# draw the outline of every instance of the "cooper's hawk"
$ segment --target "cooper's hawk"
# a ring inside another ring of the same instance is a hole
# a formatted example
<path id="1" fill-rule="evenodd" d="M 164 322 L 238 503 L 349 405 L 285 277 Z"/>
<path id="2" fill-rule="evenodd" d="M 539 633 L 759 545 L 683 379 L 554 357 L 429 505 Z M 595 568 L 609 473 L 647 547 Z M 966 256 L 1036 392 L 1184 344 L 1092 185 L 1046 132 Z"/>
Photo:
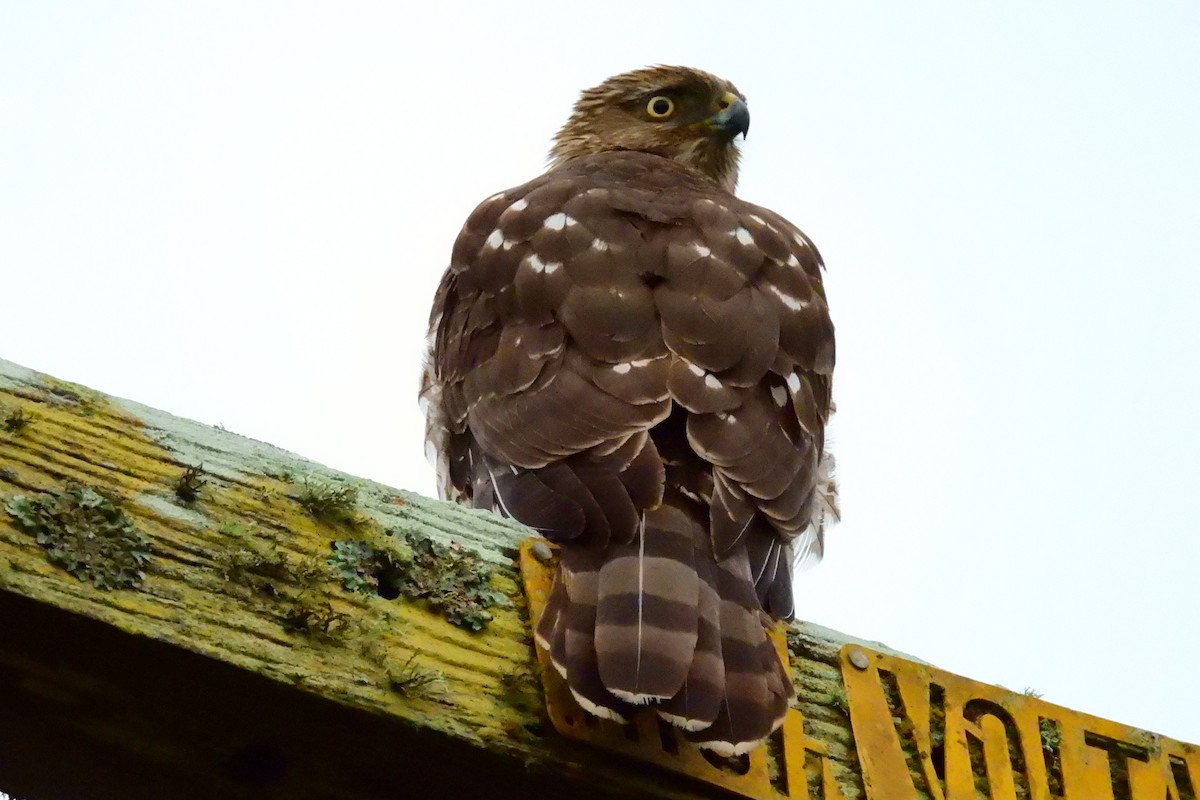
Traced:
<path id="1" fill-rule="evenodd" d="M 793 557 L 821 553 L 823 525 L 836 511 L 823 431 L 831 409 L 834 334 L 821 281 L 822 262 L 812 243 L 782 216 L 734 197 L 738 158 L 735 136 L 749 130 L 746 100 L 731 83 L 692 68 L 654 67 L 618 75 L 583 93 L 553 145 L 546 174 L 488 198 L 471 214 L 457 240 L 431 314 L 432 347 L 422 387 L 431 450 L 445 496 L 514 517 L 562 546 L 555 582 L 535 635 L 585 710 L 618 721 L 647 703 L 701 746 L 725 755 L 745 752 L 780 725 L 794 690 L 764 631 L 763 614 L 791 618 Z"/>

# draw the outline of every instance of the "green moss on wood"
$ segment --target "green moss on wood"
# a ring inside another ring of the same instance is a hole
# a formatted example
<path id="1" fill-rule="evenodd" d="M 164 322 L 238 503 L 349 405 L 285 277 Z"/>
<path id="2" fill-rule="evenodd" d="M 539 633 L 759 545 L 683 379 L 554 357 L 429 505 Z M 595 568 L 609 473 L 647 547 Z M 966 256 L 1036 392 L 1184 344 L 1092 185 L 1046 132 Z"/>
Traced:
<path id="1" fill-rule="evenodd" d="M 414 531 L 398 531 L 370 541 L 362 539 L 342 539 L 333 542 L 328 562 L 341 580 L 343 588 L 353 592 L 426 601 L 429 607 L 457 626 L 474 631 L 483 630 L 492 618 L 491 607 L 508 604 L 507 598 L 492 586 L 493 570 L 482 561 L 478 554 L 455 542 L 445 545 Z"/>
<path id="2" fill-rule="evenodd" d="M 78 579 L 87 581 L 100 589 L 138 588 L 144 580 L 144 568 L 151 558 L 149 540 L 136 529 L 115 498 L 92 488 L 73 483 L 60 492 L 47 492 L 35 497 L 19 495 L 12 498 L 4 507 L 21 531 L 33 536 L 46 552 L 50 560 Z"/>
<path id="3" fill-rule="evenodd" d="M 446 683 L 445 676 L 442 672 L 424 666 L 416 660 L 420 654 L 414 651 L 405 661 L 387 668 L 388 683 L 391 690 L 408 698 L 429 698 L 437 695 L 440 691 L 444 691 Z"/>
<path id="4" fill-rule="evenodd" d="M 6 433 L 13 435 L 20 435 L 24 433 L 29 426 L 33 424 L 35 417 L 24 410 L 24 408 L 19 407 L 14 409 L 0 409 L 0 413 L 3 417 L 0 425 Z"/>
<path id="5" fill-rule="evenodd" d="M 175 495 L 183 502 L 189 504 L 194 503 L 199 497 L 201 491 L 207 483 L 203 476 L 204 474 L 202 465 L 186 466 L 184 472 L 176 481 L 174 489 Z"/>
<path id="6" fill-rule="evenodd" d="M 357 511 L 358 489 L 352 486 L 327 483 L 312 479 L 306 479 L 295 499 L 313 518 L 326 523 L 354 526 L 361 522 Z"/>
<path id="7" fill-rule="evenodd" d="M 282 617 L 284 628 L 291 632 L 301 634 L 323 642 L 330 643 L 342 641 L 348 634 L 352 626 L 352 619 L 346 614 L 336 610 L 328 600 L 318 599 L 302 593 L 293 601 L 287 603 Z"/>

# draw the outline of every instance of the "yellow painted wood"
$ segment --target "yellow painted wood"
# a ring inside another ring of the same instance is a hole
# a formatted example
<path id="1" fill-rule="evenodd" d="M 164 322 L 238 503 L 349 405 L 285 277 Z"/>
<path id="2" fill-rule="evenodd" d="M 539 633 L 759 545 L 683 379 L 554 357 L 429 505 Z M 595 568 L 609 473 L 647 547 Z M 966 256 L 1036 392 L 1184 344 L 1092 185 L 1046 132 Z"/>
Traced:
<path id="1" fill-rule="evenodd" d="M 518 542 L 531 531 L 492 515 L 446 504 L 339 473 L 269 445 L 96 392 L 0 360 L 0 589 L 75 617 L 202 656 L 357 711 L 403 722 L 414 732 L 508 760 L 530 774 L 604 778 L 596 796 L 708 797 L 715 790 L 655 770 L 629 769 L 622 759 L 560 737 L 547 723 L 538 683 L 538 670 L 516 564 Z M 385 537 L 385 531 L 411 532 L 466 546 L 494 569 L 493 586 L 509 598 L 510 606 L 491 608 L 494 619 L 481 634 L 457 628 L 421 603 L 352 593 L 322 569 L 335 539 Z M 14 497 L 61 491 L 72 482 L 112 495 L 152 547 L 141 588 L 102 591 L 51 563 L 43 549 L 1 509 Z M 831 772 L 852 787 L 845 797 L 854 800 L 854 764 L 847 719 L 838 704 L 837 648 L 845 639 L 816 626 L 799 626 L 789 640 L 808 655 L 795 660 L 799 703 L 810 730 L 825 743 Z M 0 637 L 0 675 L 19 676 L 0 688 L 0 722 L 7 690 L 24 700 L 84 693 L 86 667 L 58 670 Z M 165 741 L 161 729 L 145 735 L 103 715 L 82 736 L 150 761 L 155 759 L 184 770 L 195 746 L 181 730 L 180 741 Z M 358 525 L 322 522 L 297 502 L 306 484 L 356 487 Z M 238 578 L 237 567 L 251 555 L 272 559 L 288 573 L 270 580 L 271 595 Z M 325 614 L 330 631 L 295 632 L 287 624 L 297 605 Z M 176 496 L 176 484 L 189 466 L 202 466 L 204 484 L 192 504 Z M 14 414 L 30 421 L 9 433 L 2 423 Z"/>
<path id="2" fill-rule="evenodd" d="M 50 564 L 36 543 L 16 528 L 8 514 L 0 514 L 0 579 L 4 587 L 105 621 L 131 632 L 171 642 L 230 663 L 429 726 L 507 742 L 510 728 L 530 722 L 505 699 L 512 675 L 529 672 L 529 650 L 523 621 L 516 607 L 501 611 L 481 635 L 462 630 L 417 605 L 342 592 L 331 577 L 308 586 L 281 585 L 282 600 L 261 597 L 224 576 L 228 560 L 250 547 L 272 547 L 295 563 L 323 564 L 334 538 L 352 538 L 418 520 L 445 539 L 460 533 L 463 526 L 477 527 L 474 538 L 489 537 L 491 561 L 505 563 L 495 531 L 509 528 L 500 521 L 466 513 L 437 519 L 451 523 L 437 527 L 426 501 L 364 482 L 352 481 L 294 457 L 254 459 L 251 451 L 200 452 L 212 439 L 234 442 L 241 437 L 207 430 L 180 453 L 162 439 L 187 433 L 158 428 L 97 394 L 53 380 L 38 386 L 8 386 L 0 394 L 0 405 L 22 409 L 34 420 L 17 435 L 0 436 L 0 491 L 6 497 L 58 490 L 70 480 L 117 494 L 138 529 L 153 541 L 153 555 L 143 590 L 98 591 Z M 361 485 L 363 524 L 357 527 L 333 527 L 314 519 L 295 500 L 304 478 Z M 319 595 L 345 616 L 348 630 L 332 644 L 289 632 L 281 622 L 289 601 L 305 591 Z M 417 699 L 390 691 L 387 676 L 415 653 L 417 667 L 444 674 L 446 688 Z M 175 497 L 174 484 L 188 464 L 204 464 L 207 482 L 195 504 L 184 504 Z M 495 588 L 519 598 L 511 570 L 499 569 Z"/>

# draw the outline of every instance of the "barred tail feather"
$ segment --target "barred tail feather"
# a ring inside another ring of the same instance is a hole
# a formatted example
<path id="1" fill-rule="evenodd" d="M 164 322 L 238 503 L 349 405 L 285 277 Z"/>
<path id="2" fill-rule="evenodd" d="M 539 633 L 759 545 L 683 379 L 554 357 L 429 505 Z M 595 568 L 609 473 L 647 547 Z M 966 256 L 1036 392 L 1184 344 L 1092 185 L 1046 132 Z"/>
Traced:
<path id="1" fill-rule="evenodd" d="M 685 512 L 666 504 L 644 514 L 641 528 L 631 543 L 610 548 L 599 574 L 595 642 L 601 678 L 609 691 L 626 701 L 639 704 L 673 697 L 684 684 L 696 650 L 699 582 L 694 563 L 694 530 L 698 523 Z"/>
<path id="2" fill-rule="evenodd" d="M 764 645 L 771 647 L 759 616 L 759 609 L 745 548 L 737 548 L 717 568 L 717 590 L 720 597 L 721 646 L 725 672 L 724 691 L 719 712 L 713 724 L 702 730 L 684 735 L 700 747 L 727 756 L 745 754 L 772 733 L 783 719 L 778 710 L 779 700 L 768 677 L 774 668 L 764 665 Z"/>
<path id="3" fill-rule="evenodd" d="M 725 676 L 721 647 L 720 612 L 720 598 L 716 589 L 716 563 L 712 556 L 708 533 L 702 526 L 697 525 L 694 534 L 694 549 L 696 569 L 699 580 L 699 601 L 697 606 L 698 634 L 694 655 L 683 687 L 671 698 L 659 705 L 658 714 L 668 722 L 687 731 L 697 731 L 709 727 L 716 719 L 722 703 Z"/>
<path id="4" fill-rule="evenodd" d="M 670 489 L 662 505 L 646 513 L 632 542 L 607 548 L 565 545 L 552 589 L 535 634 L 538 645 L 549 651 L 554 666 L 565 677 L 581 707 L 594 715 L 625 723 L 639 705 L 648 705 L 697 745 L 725 756 L 745 753 L 770 735 L 782 722 L 795 691 L 766 631 L 755 579 L 771 588 L 767 598 L 780 608 L 791 596 L 780 597 L 779 583 L 789 578 L 790 567 L 786 545 L 775 555 L 773 576 L 752 574 L 752 558 L 745 543 L 735 546 L 723 560 L 715 558 L 703 506 Z"/>
<path id="5" fill-rule="evenodd" d="M 623 723 L 629 720 L 630 707 L 607 690 L 601 679 L 595 638 L 596 632 L 600 557 L 596 550 L 565 548 L 563 554 L 557 579 L 563 581 L 566 599 L 565 611 L 559 615 L 559 622 L 564 628 L 564 660 L 567 680 L 574 697 L 585 710 L 597 716 Z"/>

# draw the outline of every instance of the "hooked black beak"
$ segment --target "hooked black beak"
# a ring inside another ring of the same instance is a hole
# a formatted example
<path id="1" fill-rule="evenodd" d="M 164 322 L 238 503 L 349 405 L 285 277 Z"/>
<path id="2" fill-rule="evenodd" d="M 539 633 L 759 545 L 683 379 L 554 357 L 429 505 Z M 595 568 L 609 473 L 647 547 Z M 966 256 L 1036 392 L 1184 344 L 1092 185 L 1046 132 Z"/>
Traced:
<path id="1" fill-rule="evenodd" d="M 745 101 L 729 92 L 723 100 L 727 105 L 720 111 L 707 120 L 709 128 L 731 139 L 740 134 L 745 138 L 748 133 L 750 118 L 748 107 Z"/>

